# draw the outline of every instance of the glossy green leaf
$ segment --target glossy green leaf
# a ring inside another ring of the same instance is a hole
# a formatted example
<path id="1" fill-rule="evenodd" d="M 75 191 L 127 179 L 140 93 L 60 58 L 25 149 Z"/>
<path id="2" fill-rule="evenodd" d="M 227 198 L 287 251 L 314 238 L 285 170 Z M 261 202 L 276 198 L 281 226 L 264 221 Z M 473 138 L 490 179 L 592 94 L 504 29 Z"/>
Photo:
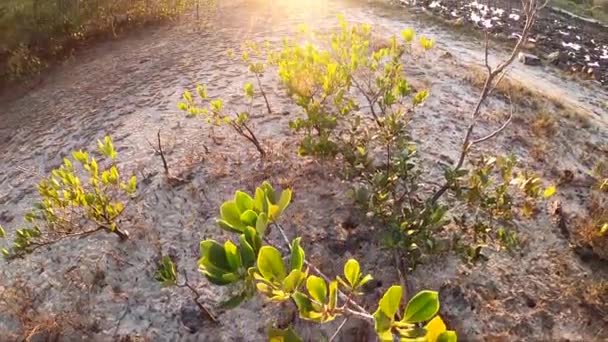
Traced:
<path id="1" fill-rule="evenodd" d="M 455 331 L 448 330 L 440 334 L 436 341 L 439 342 L 457 342 L 457 335 Z"/>
<path id="2" fill-rule="evenodd" d="M 258 215 L 255 228 L 257 232 L 260 236 L 264 236 L 266 232 L 269 223 L 268 221 L 268 217 L 266 213 L 263 212 Z"/>
<path id="3" fill-rule="evenodd" d="M 241 263 L 240 254 L 238 249 L 236 245 L 234 245 L 231 241 L 227 241 L 224 243 L 224 247 L 226 258 L 231 270 L 236 270 L 241 267 Z"/>
<path id="4" fill-rule="evenodd" d="M 298 270 L 292 270 L 289 274 L 284 280 L 282 285 L 284 291 L 290 293 L 298 289 L 298 288 L 303 281 L 305 277 L 304 273 Z"/>
<path id="5" fill-rule="evenodd" d="M 316 276 L 312 275 L 308 277 L 306 283 L 306 287 L 311 297 L 323 305 L 327 300 L 327 286 L 325 280 Z"/>
<path id="6" fill-rule="evenodd" d="M 271 246 L 263 246 L 260 250 L 258 255 L 257 266 L 260 273 L 266 280 L 273 281 L 282 282 L 286 275 L 281 253 L 275 248 Z"/>
<path id="7" fill-rule="evenodd" d="M 299 237 L 292 241 L 291 255 L 290 262 L 290 269 L 293 270 L 302 270 L 302 268 L 304 264 L 305 257 L 305 253 L 303 249 L 301 248 L 300 243 L 301 238 Z"/>
<path id="8" fill-rule="evenodd" d="M 240 212 L 235 202 L 229 201 L 223 203 L 220 208 L 220 212 L 222 220 L 232 227 L 238 231 L 242 231 L 245 226 L 241 221 L 241 217 Z"/>
<path id="9" fill-rule="evenodd" d="M 441 317 L 437 315 L 432 320 L 427 323 L 426 328 L 426 338 L 428 342 L 436 342 L 440 335 L 447 330 L 447 328 Z"/>
<path id="10" fill-rule="evenodd" d="M 286 189 L 282 191 L 279 201 L 277 204 L 279 206 L 281 213 L 287 208 L 291 201 L 292 196 L 292 192 L 291 189 Z"/>
<path id="11" fill-rule="evenodd" d="M 334 280 L 330 282 L 329 289 L 328 308 L 329 310 L 333 310 L 337 307 L 338 299 L 338 282 Z"/>
<path id="12" fill-rule="evenodd" d="M 239 237 L 240 241 L 240 252 L 241 260 L 243 267 L 247 269 L 254 266 L 256 257 L 254 249 L 246 239 L 244 234 Z"/>
<path id="13" fill-rule="evenodd" d="M 344 274 L 345 278 L 349 283 L 351 287 L 351 288 L 355 288 L 359 279 L 360 275 L 360 266 L 357 260 L 353 259 L 350 259 L 345 263 L 344 268 Z"/>
<path id="14" fill-rule="evenodd" d="M 379 308 L 385 315 L 391 319 L 393 319 L 399 308 L 403 290 L 402 290 L 401 286 L 394 285 L 389 288 L 382 297 L 379 302 Z"/>
<path id="15" fill-rule="evenodd" d="M 403 316 L 403 321 L 409 323 L 417 323 L 427 321 L 437 314 L 439 307 L 438 292 L 425 290 L 418 293 L 409 301 Z"/>
<path id="16" fill-rule="evenodd" d="M 252 210 L 247 210 L 241 214 L 240 219 L 240 220 L 244 225 L 249 226 L 256 227 L 256 222 L 258 218 L 258 217 L 257 213 Z"/>
<path id="17" fill-rule="evenodd" d="M 302 342 L 302 340 L 291 328 L 285 329 L 277 329 L 271 328 L 268 333 L 269 337 L 269 342 Z"/>
<path id="18" fill-rule="evenodd" d="M 242 213 L 248 210 L 253 209 L 253 200 L 250 195 L 244 192 L 240 191 L 236 191 L 235 196 L 235 200 L 234 200 L 238 209 L 240 213 Z"/>

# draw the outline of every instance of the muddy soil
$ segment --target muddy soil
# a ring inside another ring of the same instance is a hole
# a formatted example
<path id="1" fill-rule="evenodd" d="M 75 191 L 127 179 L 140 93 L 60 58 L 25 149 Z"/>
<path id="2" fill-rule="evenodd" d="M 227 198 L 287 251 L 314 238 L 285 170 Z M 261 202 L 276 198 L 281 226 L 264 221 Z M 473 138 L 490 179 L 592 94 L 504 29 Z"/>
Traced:
<path id="1" fill-rule="evenodd" d="M 0 313 L 0 341 L 21 340 L 34 329 L 47 337 L 55 333 L 63 341 L 263 341 L 268 325 L 293 325 L 307 341 L 327 340 L 340 322 L 318 327 L 296 319 L 292 308 L 272 305 L 256 298 L 232 310 L 217 310 L 216 305 L 229 297 L 230 289 L 212 286 L 197 272 L 198 242 L 206 237 L 222 241 L 230 237 L 214 225 L 219 205 L 238 189 L 251 191 L 265 179 L 280 187 L 293 187 L 295 197 L 283 223 L 290 237 L 301 236 L 309 259 L 328 274 L 338 274 L 344 261 L 355 256 L 378 281 L 363 303 L 371 312 L 385 288 L 398 282 L 390 253 L 381 249 L 383 228 L 365 220 L 346 195 L 349 186 L 336 180 L 333 165 L 296 157 L 298 138 L 289 131 L 288 122 L 302 113 L 288 101 L 271 73 L 264 77 L 274 114 L 265 114 L 263 101 L 256 104 L 255 128 L 273 157 L 260 163 L 251 145 L 222 128 L 211 131 L 203 121 L 187 118 L 176 107 L 183 90 L 199 82 L 207 84 L 210 96 L 222 96 L 229 106 L 243 106 L 241 86 L 251 79 L 245 67 L 227 58 L 227 49 L 239 50 L 242 40 L 279 42 L 302 22 L 320 31 L 336 27 L 335 15 L 343 12 L 349 21 L 370 23 L 381 37 L 411 27 L 437 40 L 437 47 L 427 54 L 416 50 L 406 67 L 410 82 L 418 88 L 428 87 L 432 96 L 412 121 L 412 132 L 430 177 L 441 174 L 435 161 L 453 162 L 479 90 L 472 81 L 483 54 L 479 40 L 386 4 L 315 0 L 264 5 L 239 0 L 222 6 L 204 29 L 195 24 L 193 17 L 90 48 L 78 55 L 74 61 L 52 71 L 44 84 L 18 99 L 0 104 L 0 222 L 12 235 L 35 197 L 35 183 L 74 149 L 95 147 L 94 141 L 110 133 L 118 149 L 120 167 L 139 176 L 138 194 L 121 225 L 131 232 L 131 239 L 123 243 L 107 233 L 66 241 L 17 261 L 0 264 L 0 292 L 8 304 Z M 443 315 L 464 341 L 601 341 L 607 323 L 606 308 L 589 297 L 589 289 L 607 278 L 605 266 L 583 262 L 571 248 L 571 242 L 543 211 L 533 221 L 516 222 L 514 227 L 525 242 L 517 253 L 498 252 L 493 246 L 483 250 L 490 260 L 477 265 L 467 265 L 450 252 L 433 258 L 409 276 L 416 288 L 440 290 Z M 576 180 L 584 180 L 594 160 L 608 154 L 608 116 L 605 109 L 608 97 L 603 89 L 563 78 L 549 68 L 531 68 L 519 64 L 512 67 L 511 79 L 534 91 L 514 102 L 515 118 L 513 125 L 492 143 L 475 152 L 513 153 L 549 182 L 557 183 L 564 170 L 572 171 Z M 186 288 L 164 288 L 152 278 L 161 254 L 171 254 L 203 297 L 200 301 L 217 315 L 218 323 L 202 319 Z M 588 195 L 585 188 L 564 184 L 557 195 L 573 231 L 576 216 L 583 216 Z M 512 107 L 506 97 L 496 96 L 486 106 L 478 134 L 492 131 Z M 338 339 L 344 341 L 373 341 L 373 327 L 351 319 Z M 162 133 L 171 173 L 187 181 L 177 184 L 167 181 L 159 158 L 152 147 L 158 128 Z M 539 136 L 530 129 L 540 110 L 554 117 L 556 129 L 548 136 Z M 493 49 L 493 62 L 507 54 L 505 46 Z M 357 223 L 354 229 L 343 229 L 345 221 Z M 29 318 L 19 313 L 29 306 Z M 275 231 L 270 239 L 280 241 Z"/>
<path id="2" fill-rule="evenodd" d="M 536 24 L 526 45 L 526 49 L 560 68 L 583 78 L 595 80 L 604 86 L 608 86 L 608 26 L 598 23 L 584 21 L 561 12 L 546 8 L 539 13 Z M 424 9 L 455 24 L 461 24 L 465 23 L 471 26 L 490 33 L 494 36 L 515 40 L 525 21 L 521 8 L 521 2 L 508 0 L 486 1 L 437 0 L 408 1 L 404 0 L 400 3 Z"/>

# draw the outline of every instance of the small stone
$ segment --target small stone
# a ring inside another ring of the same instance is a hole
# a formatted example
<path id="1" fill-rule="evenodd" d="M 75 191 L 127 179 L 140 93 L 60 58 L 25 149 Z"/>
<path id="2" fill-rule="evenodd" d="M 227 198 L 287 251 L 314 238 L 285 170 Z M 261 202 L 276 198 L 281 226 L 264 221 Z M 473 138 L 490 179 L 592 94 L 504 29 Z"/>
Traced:
<path id="1" fill-rule="evenodd" d="M 518 56 L 519 61 L 524 64 L 534 66 L 542 64 L 540 58 L 534 55 L 521 52 L 520 52 Z"/>
<path id="2" fill-rule="evenodd" d="M 560 63 L 560 51 L 555 51 L 551 53 L 549 53 L 546 57 L 546 59 L 549 63 L 557 65 Z"/>

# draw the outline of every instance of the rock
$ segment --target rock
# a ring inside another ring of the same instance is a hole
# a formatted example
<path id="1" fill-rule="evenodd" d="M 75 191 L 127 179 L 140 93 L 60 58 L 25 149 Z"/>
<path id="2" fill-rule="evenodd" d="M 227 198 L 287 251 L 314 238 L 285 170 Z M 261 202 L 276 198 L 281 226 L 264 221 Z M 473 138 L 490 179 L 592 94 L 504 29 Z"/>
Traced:
<path id="1" fill-rule="evenodd" d="M 550 63 L 556 65 L 558 65 L 560 61 L 560 51 L 554 51 L 546 56 L 546 60 Z"/>
<path id="2" fill-rule="evenodd" d="M 540 58 L 534 55 L 521 52 L 520 52 L 518 56 L 519 61 L 524 64 L 534 66 L 542 64 Z"/>

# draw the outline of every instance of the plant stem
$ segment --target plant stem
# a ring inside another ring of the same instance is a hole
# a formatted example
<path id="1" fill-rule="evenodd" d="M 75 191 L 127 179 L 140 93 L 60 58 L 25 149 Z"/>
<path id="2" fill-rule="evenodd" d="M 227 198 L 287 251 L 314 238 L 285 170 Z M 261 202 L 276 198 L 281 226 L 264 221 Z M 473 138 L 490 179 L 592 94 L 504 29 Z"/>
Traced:
<path id="1" fill-rule="evenodd" d="M 258 74 L 256 73 L 255 72 L 256 81 L 257 79 L 258 86 L 263 97 L 267 108 L 268 114 L 270 114 L 272 113 L 270 105 L 265 92 L 263 89 L 261 81 Z"/>
<path id="2" fill-rule="evenodd" d="M 159 129 L 157 133 L 158 145 L 158 150 L 160 154 L 165 172 L 166 175 L 169 175 L 169 171 L 166 159 L 165 158 L 164 152 L 162 148 L 161 137 L 161 129 Z"/>
<path id="3" fill-rule="evenodd" d="M 368 311 L 357 303 L 347 295 L 340 290 L 338 290 L 340 297 L 346 301 L 346 303 L 351 305 L 359 311 L 354 311 L 348 308 L 344 309 L 355 315 L 358 315 L 367 319 L 373 319 L 373 317 L 368 312 Z M 316 267 L 305 259 L 304 262 L 312 271 L 320 276 L 327 282 L 331 282 L 331 279 Z M 274 225 L 279 231 L 282 236 L 286 246 L 287 246 L 289 251 L 291 251 L 291 245 L 287 236 L 286 235 L 284 230 L 281 225 L 275 222 Z"/>

